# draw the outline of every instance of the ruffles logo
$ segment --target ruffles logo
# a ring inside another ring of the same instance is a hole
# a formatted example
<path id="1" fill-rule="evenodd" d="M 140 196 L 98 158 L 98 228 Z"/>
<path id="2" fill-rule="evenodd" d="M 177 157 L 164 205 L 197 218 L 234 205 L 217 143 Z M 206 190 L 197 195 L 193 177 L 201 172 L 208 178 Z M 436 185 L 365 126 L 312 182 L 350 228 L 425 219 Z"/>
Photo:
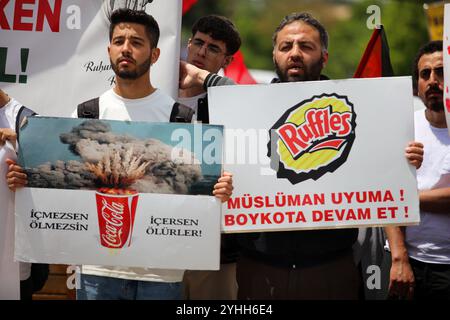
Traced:
<path id="1" fill-rule="evenodd" d="M 317 180 L 327 172 L 333 172 L 346 161 L 355 138 L 356 116 L 352 104 L 346 96 L 340 96 L 334 93 L 315 96 L 310 99 L 303 101 L 286 111 L 271 129 L 271 140 L 268 146 L 269 150 L 268 155 L 271 159 L 271 167 L 276 170 L 278 178 L 286 178 L 293 184 L 309 179 Z"/>

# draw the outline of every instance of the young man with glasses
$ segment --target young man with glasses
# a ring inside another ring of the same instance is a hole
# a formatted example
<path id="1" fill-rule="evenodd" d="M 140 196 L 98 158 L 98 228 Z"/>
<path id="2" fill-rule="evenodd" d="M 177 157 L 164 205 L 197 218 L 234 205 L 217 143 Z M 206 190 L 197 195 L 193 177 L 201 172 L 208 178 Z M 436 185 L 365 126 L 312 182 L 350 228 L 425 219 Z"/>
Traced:
<path id="1" fill-rule="evenodd" d="M 195 111 L 195 119 L 200 122 L 205 123 L 209 123 L 206 89 L 210 84 L 215 85 L 231 85 L 235 83 L 227 78 L 221 78 L 216 75 L 221 69 L 227 67 L 231 62 L 235 53 L 239 50 L 241 43 L 240 35 L 231 21 L 225 17 L 214 15 L 210 15 L 201 18 L 192 26 L 192 37 L 189 39 L 187 49 L 187 63 L 181 61 L 180 70 L 180 85 L 178 102 L 190 107 Z M 198 86 L 185 86 L 183 82 L 186 81 L 187 75 L 193 75 L 198 78 Z"/>
<path id="2" fill-rule="evenodd" d="M 180 62 L 180 85 L 178 102 L 191 108 L 195 111 L 194 120 L 198 122 L 209 123 L 208 103 L 206 89 L 209 85 L 234 85 L 233 81 L 227 78 L 216 75 L 220 69 L 225 68 L 232 61 L 234 53 L 238 51 L 241 44 L 241 40 L 238 32 L 232 22 L 225 17 L 214 15 L 209 15 L 199 19 L 192 27 L 192 37 L 188 40 L 187 53 L 187 62 Z M 185 298 L 196 300 L 200 299 L 231 300 L 237 298 L 236 268 L 237 248 L 232 235 L 223 235 L 221 243 L 221 266 L 219 271 L 186 271 L 184 276 Z M 189 77 L 195 78 L 196 85 L 191 85 Z"/>

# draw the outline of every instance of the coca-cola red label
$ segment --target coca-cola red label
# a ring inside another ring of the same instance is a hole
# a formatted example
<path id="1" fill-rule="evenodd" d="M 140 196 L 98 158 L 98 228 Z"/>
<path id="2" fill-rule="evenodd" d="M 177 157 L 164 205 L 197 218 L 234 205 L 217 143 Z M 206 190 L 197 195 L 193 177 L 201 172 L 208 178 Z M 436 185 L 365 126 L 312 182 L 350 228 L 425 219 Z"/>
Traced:
<path id="1" fill-rule="evenodd" d="M 138 195 L 120 196 L 112 195 L 108 194 L 96 193 L 97 208 L 98 214 L 100 234 L 100 241 L 102 246 L 110 248 L 123 248 L 128 240 L 128 247 L 130 244 L 138 197 Z"/>

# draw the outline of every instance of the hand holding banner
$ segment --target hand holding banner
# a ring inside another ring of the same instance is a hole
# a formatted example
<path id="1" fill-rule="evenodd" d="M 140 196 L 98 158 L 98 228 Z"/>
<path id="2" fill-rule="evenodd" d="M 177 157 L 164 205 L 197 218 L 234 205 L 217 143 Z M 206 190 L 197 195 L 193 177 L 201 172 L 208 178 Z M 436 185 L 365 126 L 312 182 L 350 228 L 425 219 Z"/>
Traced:
<path id="1" fill-rule="evenodd" d="M 248 86 L 218 87 L 209 89 L 211 122 L 226 125 L 225 169 L 234 173 L 235 190 L 224 212 L 222 224 L 223 231 L 230 232 L 341 228 L 386 225 L 409 225 L 419 223 L 418 196 L 414 168 L 409 165 L 404 155 L 408 142 L 414 140 L 413 123 L 413 108 L 410 77 L 357 79 Z"/>
<path id="2" fill-rule="evenodd" d="M 114 266 L 149 267 L 167 269 L 217 270 L 219 266 L 220 228 L 221 203 L 212 194 L 213 187 L 222 173 L 222 126 L 76 119 L 33 117 L 21 128 L 20 163 L 28 175 L 28 186 L 16 192 L 16 258 L 21 261 L 35 261 L 49 263 L 80 264 L 92 264 Z"/>

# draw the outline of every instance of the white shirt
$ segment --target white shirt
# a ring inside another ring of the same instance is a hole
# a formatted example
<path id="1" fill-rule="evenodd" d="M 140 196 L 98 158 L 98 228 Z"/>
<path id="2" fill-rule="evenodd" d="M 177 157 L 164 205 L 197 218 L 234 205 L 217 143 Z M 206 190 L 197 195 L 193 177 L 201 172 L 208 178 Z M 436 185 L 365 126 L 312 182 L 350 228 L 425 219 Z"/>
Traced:
<path id="1" fill-rule="evenodd" d="M 418 190 L 429 190 L 441 188 L 450 187 L 450 137 L 447 128 L 438 128 L 432 127 L 426 119 L 424 110 L 415 112 L 415 140 L 424 143 L 424 158 L 421 168 L 417 170 Z M 419 225 L 406 228 L 406 242 L 409 255 L 413 258 L 422 262 L 431 263 L 450 264 L 450 213 L 433 213 L 421 211 L 420 213 L 421 221 Z"/>
<path id="2" fill-rule="evenodd" d="M 0 147 L 0 299 L 19 299 L 19 280 L 25 280 L 30 277 L 31 269 L 31 264 L 27 263 L 18 263 L 14 261 L 14 194 L 8 189 L 6 181 L 7 166 L 4 161 L 9 158 L 16 161 L 16 154 L 11 144 L 7 143 Z M 12 98 L 9 102 L 0 109 L 0 128 L 7 128 L 15 130 L 15 123 L 18 112 L 22 106 L 19 102 Z"/>
<path id="3" fill-rule="evenodd" d="M 169 122 L 173 104 L 176 102 L 170 97 L 158 90 L 146 97 L 138 99 L 126 99 L 118 95 L 111 89 L 100 96 L 99 103 L 99 119 L 133 121 L 164 122 Z M 84 265 L 82 268 L 82 273 L 91 275 L 102 276 L 133 280 L 164 282 L 181 282 L 184 272 L 183 270 L 171 270 L 143 268 L 96 266 Z M 73 117 L 77 117 L 77 111 L 75 110 Z"/>
<path id="4" fill-rule="evenodd" d="M 194 122 L 196 122 L 197 118 L 198 110 L 198 100 L 206 97 L 207 92 L 205 92 L 198 95 L 191 97 L 180 97 L 178 98 L 178 102 L 194 110 L 195 113 L 194 114 L 192 120 Z"/>

